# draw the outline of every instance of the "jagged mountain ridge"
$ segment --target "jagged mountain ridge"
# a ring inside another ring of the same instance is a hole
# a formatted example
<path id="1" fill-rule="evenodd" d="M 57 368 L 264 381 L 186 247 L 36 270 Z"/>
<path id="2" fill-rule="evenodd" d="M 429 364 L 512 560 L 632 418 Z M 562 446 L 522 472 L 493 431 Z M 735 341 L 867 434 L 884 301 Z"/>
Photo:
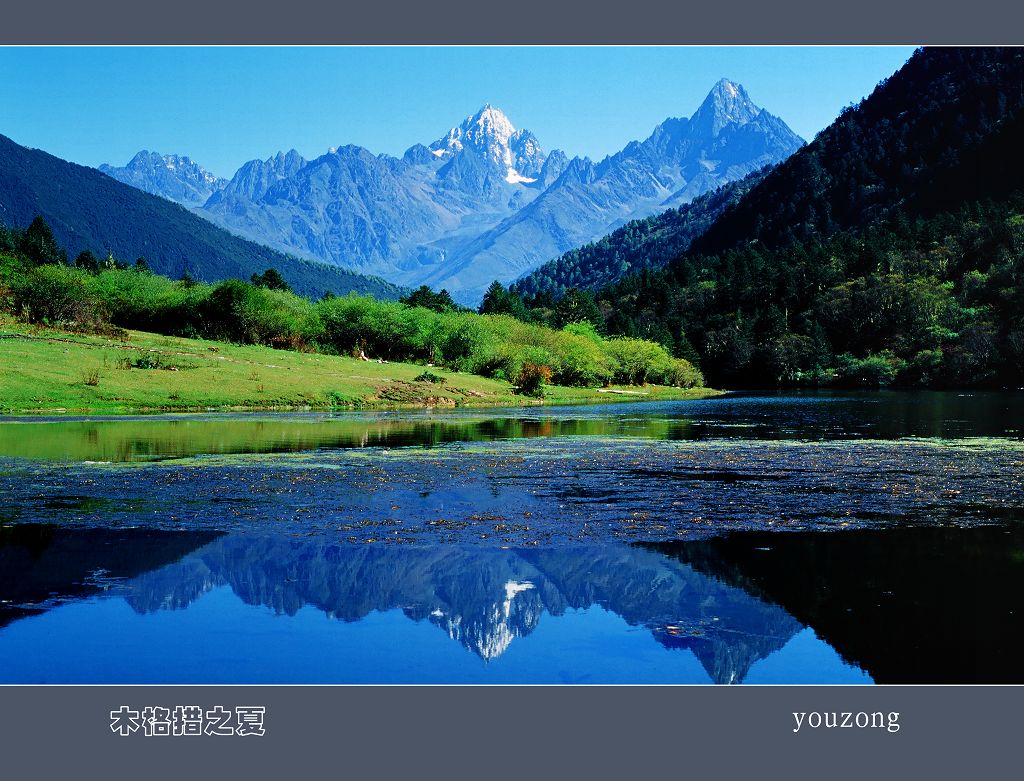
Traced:
<path id="1" fill-rule="evenodd" d="M 168 155 L 142 150 L 123 167 L 117 167 L 106 164 L 100 165 L 99 170 L 119 181 L 150 193 L 182 204 L 188 207 L 199 207 L 206 203 L 213 194 L 220 191 L 228 184 L 228 180 L 216 176 L 186 156 Z"/>
<path id="2" fill-rule="evenodd" d="M 286 153 L 280 152 L 266 160 L 253 160 L 246 163 L 239 169 L 231 180 L 227 180 L 213 199 L 214 204 L 227 196 L 241 196 L 251 199 L 261 198 L 277 183 L 292 176 L 304 167 L 307 161 L 293 149 Z"/>
<path id="3" fill-rule="evenodd" d="M 741 86 L 723 78 L 689 118 L 667 118 L 646 140 L 630 142 L 623 150 L 597 163 L 556 150 L 546 154 L 531 131 L 516 128 L 503 112 L 488 104 L 432 143 L 412 145 L 400 159 L 350 145 L 335 148 L 308 162 L 294 151 L 245 165 L 196 212 L 233 232 L 287 252 L 378 275 L 403 285 L 446 287 L 463 303 L 474 303 L 493 279 L 509 282 L 566 251 L 596 239 L 628 221 L 689 202 L 692 198 L 787 157 L 804 143 L 777 117 L 755 105 Z"/>
<path id="4" fill-rule="evenodd" d="M 700 195 L 788 157 L 804 143 L 780 119 L 753 104 L 743 87 L 725 79 L 719 81 L 691 118 L 671 118 L 660 124 L 644 142 L 632 142 L 621 151 L 598 163 L 576 158 L 568 164 L 560 177 L 535 200 L 460 251 L 426 280 L 432 287 L 479 292 L 496 276 L 500 279 L 515 278 L 576 247 L 612 232 L 625 222 L 685 204 Z M 489 275 L 493 268 L 501 268 L 506 275 Z"/>
<path id="5" fill-rule="evenodd" d="M 535 136 L 529 130 L 517 130 L 502 111 L 494 108 L 488 103 L 475 115 L 468 117 L 458 128 L 452 128 L 446 136 L 430 145 L 431 153 L 442 160 L 449 159 L 468 147 L 500 173 L 504 168 L 504 178 L 510 184 L 536 182 L 545 161 L 545 157 Z"/>

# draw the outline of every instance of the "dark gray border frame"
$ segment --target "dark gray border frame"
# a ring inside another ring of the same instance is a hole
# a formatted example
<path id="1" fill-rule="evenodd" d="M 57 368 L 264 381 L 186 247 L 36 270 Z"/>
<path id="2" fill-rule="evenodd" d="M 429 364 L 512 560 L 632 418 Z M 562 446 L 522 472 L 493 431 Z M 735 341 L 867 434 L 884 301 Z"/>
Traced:
<path id="1" fill-rule="evenodd" d="M 305 779 L 321 776 L 360 779 L 438 778 L 451 779 L 641 779 L 658 778 L 995 779 L 1018 767 L 1021 689 L 1012 687 L 454 687 L 5 687 L 0 702 L 0 774 L 11 779 L 103 778 L 118 779 Z M 109 711 L 123 705 L 138 708 L 180 705 L 266 706 L 264 737 L 121 737 L 110 730 Z M 899 730 L 846 728 L 794 730 L 793 712 L 898 713 Z"/>
<path id="2" fill-rule="evenodd" d="M 0 776 L 13 779 L 103 776 L 107 778 L 308 778 L 323 774 L 361 779 L 411 777 L 474 778 L 743 778 L 997 778 L 1017 767 L 1023 690 L 1019 687 L 579 687 L 0 687 Z M 909 2 L 884 0 L 825 5 L 819 0 L 667 3 L 663 0 L 487 3 L 474 0 L 329 4 L 320 0 L 225 2 L 187 0 L 147 7 L 135 0 L 96 0 L 89 2 L 50 1 L 5 6 L 0 23 L 0 44 L 239 45 L 497 45 L 700 45 L 855 44 L 1012 45 L 1024 38 L 1024 7 L 999 0 Z M 265 705 L 267 735 L 261 738 L 122 738 L 109 731 L 109 711 L 123 705 L 191 705 Z M 821 729 L 794 733 L 793 711 L 899 712 L 900 731 Z"/>
<path id="3" fill-rule="evenodd" d="M 512 3 L 482 0 L 379 0 L 362 4 L 344 0 L 247 0 L 176 0 L 172 3 L 147 5 L 137 0 L 47 1 L 5 4 L 0 32 L 0 44 L 122 44 L 145 45 L 189 44 L 252 45 L 523 45 L 681 45 L 856 44 L 1009 45 L 1019 41 L 1024 17 L 1024 6 L 1003 0 L 912 0 L 864 0 L 830 3 L 826 0 L 676 0 L 632 0 L 628 4 L 611 0 L 516 0 Z"/>

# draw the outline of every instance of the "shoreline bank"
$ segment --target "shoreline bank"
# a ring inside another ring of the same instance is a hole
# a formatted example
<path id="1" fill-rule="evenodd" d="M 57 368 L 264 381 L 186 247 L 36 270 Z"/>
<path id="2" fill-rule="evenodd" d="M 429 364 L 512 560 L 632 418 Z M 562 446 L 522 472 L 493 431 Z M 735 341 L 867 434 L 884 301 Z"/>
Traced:
<path id="1" fill-rule="evenodd" d="M 0 417 L 92 414 L 121 415 L 169 413 L 343 411 L 551 406 L 699 399 L 722 395 L 724 391 L 707 388 L 679 388 L 653 385 L 600 388 L 545 386 L 543 399 L 518 394 L 508 382 L 427 365 L 369 360 L 160 335 L 133 330 L 124 339 L 32 328 L 6 323 L 0 338 Z"/>

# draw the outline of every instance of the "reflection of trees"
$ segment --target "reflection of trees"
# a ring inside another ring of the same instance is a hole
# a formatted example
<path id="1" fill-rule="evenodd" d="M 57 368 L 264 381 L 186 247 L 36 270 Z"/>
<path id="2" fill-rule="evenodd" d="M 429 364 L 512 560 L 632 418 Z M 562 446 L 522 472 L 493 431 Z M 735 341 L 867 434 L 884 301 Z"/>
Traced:
<path id="1" fill-rule="evenodd" d="M 1019 659 L 1024 642 L 1024 611 L 1021 597 L 1024 580 L 1024 527 L 1014 525 L 971 528 L 927 527 L 883 530 L 851 530 L 829 533 L 799 532 L 747 532 L 696 542 L 645 545 L 735 587 L 783 606 L 788 613 L 810 626 L 846 660 L 862 668 L 878 683 L 907 684 L 1021 683 L 1024 679 Z"/>
<path id="2" fill-rule="evenodd" d="M 122 462 L 212 454 L 301 452 L 310 450 L 373 447 L 429 446 L 455 442 L 563 436 L 608 435 L 627 432 L 634 436 L 664 438 L 669 435 L 669 421 L 660 418 L 621 420 L 614 418 L 494 417 L 480 420 L 454 419 L 399 419 L 265 420 L 241 418 L 188 420 L 65 421 L 43 425 L 0 427 L 0 456 L 81 461 L 85 460 Z M 677 430 L 681 420 L 674 421 Z"/>
<path id="3" fill-rule="evenodd" d="M 0 601 L 0 627 L 19 617 L 40 612 L 55 602 L 92 596 L 112 588 L 147 571 L 159 570 L 218 537 L 219 532 L 199 531 L 170 532 L 158 530 L 70 529 L 38 524 L 23 524 L 0 528 Z"/>

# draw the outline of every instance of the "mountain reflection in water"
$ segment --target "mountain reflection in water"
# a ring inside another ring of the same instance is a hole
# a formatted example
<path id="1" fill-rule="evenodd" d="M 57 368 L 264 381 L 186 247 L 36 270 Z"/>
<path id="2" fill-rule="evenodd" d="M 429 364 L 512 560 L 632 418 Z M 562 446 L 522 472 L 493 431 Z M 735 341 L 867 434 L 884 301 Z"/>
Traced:
<path id="1" fill-rule="evenodd" d="M 96 595 L 122 597 L 139 615 L 186 609 L 212 590 L 227 585 L 246 605 L 268 607 L 274 614 L 294 616 L 306 605 L 343 622 L 359 622 L 376 611 L 400 610 L 410 621 L 431 623 L 460 645 L 487 662 L 502 656 L 517 639 L 530 637 L 546 613 L 554 616 L 598 606 L 619 616 L 630 626 L 646 628 L 664 649 L 689 649 L 715 683 L 741 683 L 753 663 L 782 648 L 803 627 L 783 609 L 656 551 L 622 545 L 509 550 L 452 546 L 356 546 L 333 544 L 322 539 L 273 536 L 224 535 L 211 540 L 197 533 L 147 532 L 135 538 L 124 531 L 18 526 L 0 550 L 7 622 L 32 613 L 51 610 L 65 602 Z M 135 552 L 153 568 L 141 573 L 119 566 L 102 552 L 115 548 L 123 558 Z M 168 559 L 192 545 L 194 550 L 168 564 L 153 550 L 154 535 L 164 535 Z M 65 584 L 56 583 L 61 570 L 68 574 Z"/>
<path id="2" fill-rule="evenodd" d="M 82 530 L 24 524 L 0 532 L 0 676 L 4 676 L 4 636 L 37 614 L 59 616 L 61 607 L 116 596 L 148 621 L 165 621 L 200 602 L 211 592 L 228 588 L 241 600 L 230 610 L 277 619 L 311 608 L 348 625 L 368 621 L 374 614 L 398 611 L 412 622 L 431 624 L 481 660 L 497 661 L 516 643 L 530 644 L 541 623 L 597 607 L 650 634 L 666 654 L 689 649 L 713 683 L 743 683 L 754 664 L 771 657 L 809 627 L 843 658 L 880 682 L 1013 682 L 1023 639 L 1019 583 L 1024 565 L 1024 532 L 1010 528 L 922 528 L 903 531 L 769 534 L 739 533 L 706 541 L 632 545 L 617 544 L 508 549 L 461 546 L 354 546 L 314 537 L 135 530 Z M 113 633 L 118 627 L 82 625 L 78 632 Z M 362 670 L 360 680 L 372 679 L 373 671 Z M 415 659 L 417 647 L 400 651 Z M 586 669 L 587 659 L 573 660 Z"/>

